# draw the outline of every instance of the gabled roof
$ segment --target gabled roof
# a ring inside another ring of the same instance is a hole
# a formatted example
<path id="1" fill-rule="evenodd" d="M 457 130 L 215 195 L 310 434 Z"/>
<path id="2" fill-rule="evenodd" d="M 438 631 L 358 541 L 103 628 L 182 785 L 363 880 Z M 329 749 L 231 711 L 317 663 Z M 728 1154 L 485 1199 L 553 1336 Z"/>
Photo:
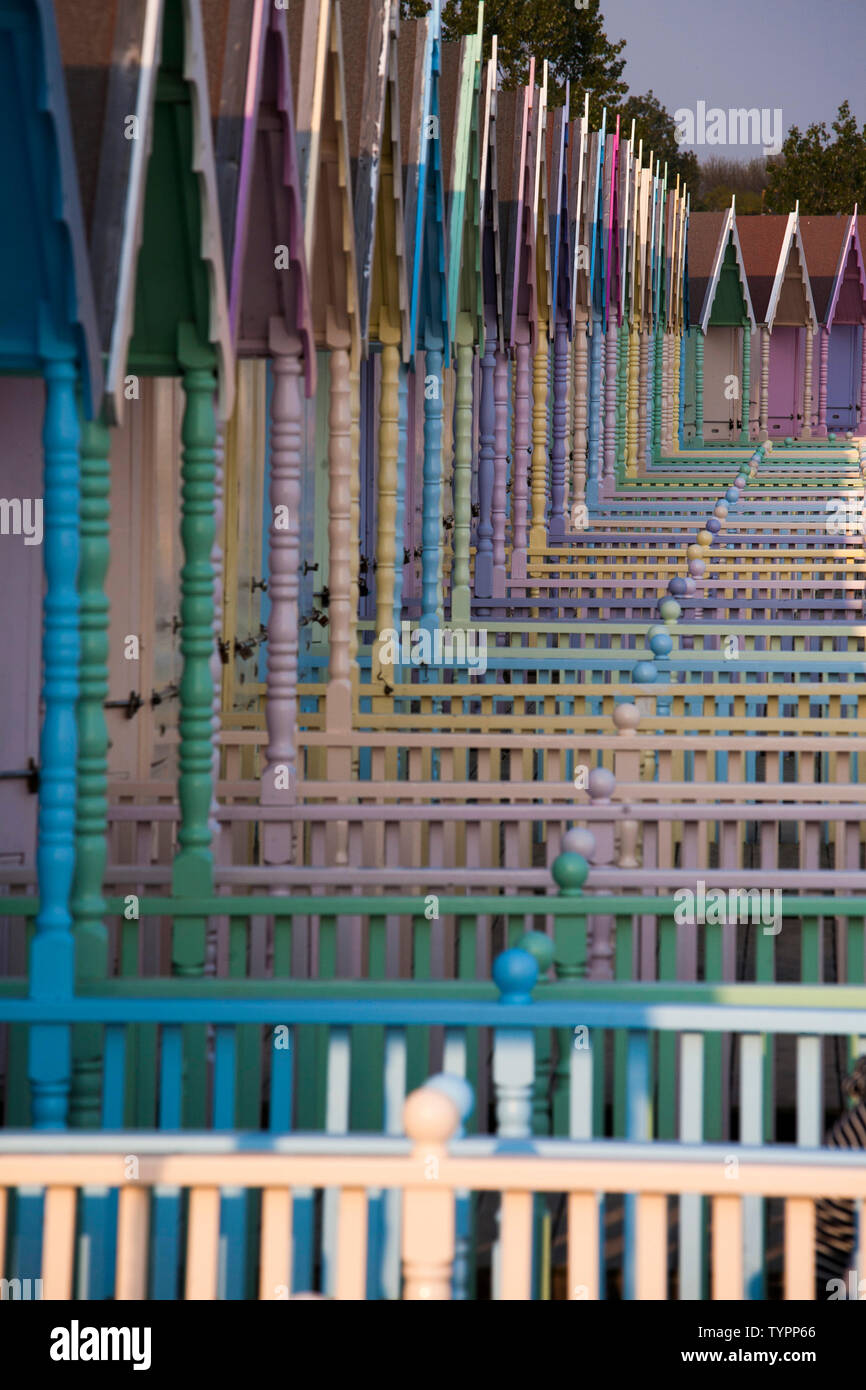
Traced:
<path id="1" fill-rule="evenodd" d="M 531 127 L 534 86 L 534 59 L 530 59 L 529 83 L 523 88 L 499 92 L 497 102 L 497 150 L 500 208 L 499 213 L 503 271 L 503 308 L 507 343 L 514 344 L 519 317 L 527 317 L 533 332 L 536 324 L 535 281 L 535 229 L 530 198 Z"/>
<path id="2" fill-rule="evenodd" d="M 450 359 L 447 295 L 444 194 L 440 146 L 439 84 L 441 72 L 441 25 L 439 0 L 434 0 L 425 18 L 400 24 L 399 55 L 401 105 L 401 150 L 403 162 L 406 240 L 410 296 L 410 344 L 413 355 L 424 331 L 425 304 L 429 307 L 431 320 L 442 332 L 446 366 Z"/>
<path id="3" fill-rule="evenodd" d="M 604 184 L 605 207 L 604 228 L 605 247 L 604 268 L 604 323 L 606 328 L 612 304 L 618 318 L 618 301 L 620 286 L 620 273 L 618 223 L 618 181 L 620 134 L 620 124 L 618 116 L 615 129 L 607 138 Z"/>
<path id="4" fill-rule="evenodd" d="M 164 0 L 158 81 L 154 89 L 152 114 L 139 133 L 139 141 L 151 146 L 147 167 L 138 258 L 132 250 L 124 264 L 135 280 L 134 314 L 127 352 L 114 355 L 118 379 L 109 380 L 109 399 L 115 398 L 126 354 L 130 371 L 154 375 L 179 374 L 183 369 L 179 339 L 191 330 L 197 347 L 212 349 L 219 387 L 218 414 L 222 420 L 231 416 L 234 393 L 234 367 L 214 159 L 200 0 Z M 100 180 L 111 177 L 111 169 L 124 168 L 125 155 L 112 150 L 113 142 L 126 140 L 122 122 L 105 122 L 105 140 L 100 161 Z M 134 219 L 141 213 L 140 188 L 135 185 L 136 206 L 128 209 L 124 233 L 136 245 L 139 233 Z M 118 4 L 118 18 L 126 15 L 126 7 Z M 125 50 L 118 53 L 118 62 L 124 62 Z M 127 29 L 117 31 L 118 43 Z"/>
<path id="5" fill-rule="evenodd" d="M 361 338 L 366 352 L 371 328 L 377 256 L 388 254 L 377 245 L 384 167 L 391 168 L 390 189 L 393 226 L 386 229 L 394 253 L 389 259 L 389 275 L 393 276 L 399 310 L 403 355 L 409 359 L 409 319 L 400 130 L 401 106 L 398 60 L 399 0 L 340 0 L 344 51 L 363 65 L 363 79 L 346 82 L 346 113 L 352 177 Z"/>
<path id="6" fill-rule="evenodd" d="M 819 323 L 825 325 L 832 323 L 835 317 L 844 322 L 860 322 L 866 309 L 866 279 L 855 214 L 850 216 L 822 216 L 800 217 L 800 225 L 812 294 Z"/>
<path id="7" fill-rule="evenodd" d="M 474 319 L 473 334 L 483 342 L 483 292 L 481 278 L 481 252 L 479 230 L 478 183 L 480 155 L 479 109 L 481 74 L 483 2 L 480 6 L 476 33 L 464 36 L 460 42 L 441 44 L 442 66 L 440 89 L 441 144 L 447 223 L 448 277 L 448 298 L 451 340 L 455 342 L 458 311 L 469 312 Z"/>
<path id="8" fill-rule="evenodd" d="M 554 317 L 554 322 L 564 319 L 569 335 L 572 330 L 572 266 L 568 176 L 569 154 L 569 84 L 567 82 L 563 105 L 547 116 L 546 151 L 549 176 L 549 230 L 551 249 L 551 276 Z"/>
<path id="9" fill-rule="evenodd" d="M 805 264 L 805 259 L 797 212 L 786 215 L 782 214 L 744 217 L 739 224 L 739 235 L 756 322 L 771 328 L 776 316 L 789 261 L 792 254 L 796 257 L 808 313 L 813 326 L 817 327 L 817 319 Z"/>
<path id="10" fill-rule="evenodd" d="M 619 225 L 618 249 L 620 284 L 619 307 L 619 323 L 630 320 L 632 310 L 631 301 L 631 265 L 630 261 L 633 232 L 633 145 L 632 138 L 621 138 L 618 154 L 618 180 L 619 184 L 617 200 Z M 632 133 L 635 126 L 632 121 Z"/>
<path id="11" fill-rule="evenodd" d="M 502 281 L 502 249 L 501 245 L 497 142 L 498 103 L 497 78 L 496 36 L 493 36 L 491 57 L 487 61 L 483 78 L 479 188 L 480 214 L 483 228 L 482 249 L 483 287 L 485 314 L 495 316 L 498 350 L 504 350 L 505 344 Z"/>
<path id="12" fill-rule="evenodd" d="M 270 317 L 282 315 L 287 333 L 297 333 L 303 346 L 307 395 L 314 394 L 316 375 L 315 348 L 310 295 L 304 247 L 303 211 L 297 163 L 290 65 L 285 13 L 262 0 L 202 0 L 215 140 L 216 170 L 222 233 L 228 275 L 229 317 L 234 341 L 241 351 L 267 353 Z M 276 265 L 275 246 L 287 247 L 289 265 Z"/>
<path id="13" fill-rule="evenodd" d="M 584 115 L 572 121 L 569 139 L 570 151 L 570 166 L 568 183 L 569 205 L 569 226 L 572 251 L 571 286 L 572 295 L 571 312 L 573 321 L 578 307 L 585 308 L 588 302 L 588 268 L 585 264 L 586 253 L 585 249 L 587 161 L 588 147 L 588 117 L 589 99 L 588 94 L 585 99 Z"/>
<path id="14" fill-rule="evenodd" d="M 590 237 L 589 248 L 589 288 L 591 305 L 594 311 L 600 315 L 603 311 L 604 221 L 604 160 L 606 133 L 606 111 L 603 115 L 601 131 L 592 133 L 589 142 L 587 228 Z"/>
<path id="15" fill-rule="evenodd" d="M 706 332 L 708 327 L 728 247 L 732 243 L 741 288 L 752 329 L 757 326 L 733 206 L 723 211 L 695 212 L 689 214 L 688 233 L 688 282 L 690 321 Z"/>

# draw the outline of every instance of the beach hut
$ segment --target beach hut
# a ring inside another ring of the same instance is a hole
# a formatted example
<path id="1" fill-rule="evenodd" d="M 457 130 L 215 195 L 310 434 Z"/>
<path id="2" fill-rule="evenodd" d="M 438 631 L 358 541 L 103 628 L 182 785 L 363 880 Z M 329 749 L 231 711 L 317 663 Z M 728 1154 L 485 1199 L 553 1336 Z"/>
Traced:
<path id="1" fill-rule="evenodd" d="M 572 306 L 573 302 L 572 287 L 573 266 L 568 183 L 570 147 L 569 101 L 570 89 L 567 83 L 564 104 L 549 115 L 547 130 L 547 162 L 549 173 L 549 230 L 553 318 L 553 388 L 551 446 L 549 540 L 559 541 L 565 538 L 568 498 L 568 426 L 569 374 L 573 328 Z"/>
<path id="2" fill-rule="evenodd" d="M 866 276 L 856 213 L 849 216 L 817 216 L 800 218 L 800 224 L 810 285 L 819 327 L 819 346 L 813 364 L 812 398 L 813 410 L 804 424 L 803 435 L 824 438 L 829 430 L 854 431 L 859 421 L 858 399 L 861 390 L 863 325 L 866 320 Z"/>
<path id="3" fill-rule="evenodd" d="M 751 301 L 733 204 L 728 210 L 690 213 L 688 245 L 690 327 L 687 342 L 687 364 L 686 437 L 691 445 L 702 448 L 705 442 L 748 442 L 751 336 L 756 327 Z"/>
<path id="4" fill-rule="evenodd" d="M 104 476 L 82 483 L 89 467 L 83 456 L 82 421 L 95 419 L 104 404 L 101 340 L 54 8 L 43 0 L 0 4 L 0 138 L 7 189 L 0 218 L 0 389 L 5 445 L 2 452 L 0 578 L 3 588 L 3 649 L 0 689 L 5 715 L 0 740 L 0 818 L 3 861 L 36 869 L 40 902 L 30 956 L 30 983 L 33 994 L 67 995 L 73 989 L 74 961 L 71 903 L 77 832 L 88 813 L 100 814 L 103 785 L 86 787 L 84 803 L 76 800 L 78 739 L 76 703 L 81 679 L 81 602 L 77 588 L 82 530 L 101 520 Z M 68 1045 L 44 1028 L 31 1039 L 33 1124 L 51 1128 L 65 1123 L 66 1094 L 56 1078 L 68 1074 Z M 83 675 L 92 680 L 94 651 L 88 647 Z M 92 549 L 85 554 L 87 591 L 92 583 Z"/>
<path id="5" fill-rule="evenodd" d="M 798 436 L 811 410 L 813 340 L 817 325 L 797 213 L 743 217 L 738 228 L 757 330 L 752 345 L 752 363 L 760 362 L 760 389 L 758 395 L 758 438 L 764 440 L 770 436 Z"/>

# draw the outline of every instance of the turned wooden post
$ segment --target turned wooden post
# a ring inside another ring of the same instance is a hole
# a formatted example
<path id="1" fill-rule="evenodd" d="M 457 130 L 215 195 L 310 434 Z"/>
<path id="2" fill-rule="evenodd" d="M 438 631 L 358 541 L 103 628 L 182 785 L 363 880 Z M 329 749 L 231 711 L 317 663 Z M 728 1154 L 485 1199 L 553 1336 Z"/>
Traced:
<path id="1" fill-rule="evenodd" d="M 653 432 L 654 380 L 655 354 L 655 335 L 651 326 L 647 331 L 647 356 L 645 406 L 646 426 L 641 442 L 642 451 L 645 463 L 648 465 L 652 460 Z"/>
<path id="2" fill-rule="evenodd" d="M 617 397 L 618 377 L 617 373 L 618 355 L 618 328 L 615 318 L 612 314 L 608 321 L 606 341 L 605 393 L 604 469 L 603 474 L 603 496 L 609 496 L 613 494 L 615 483 L 617 408 Z"/>
<path id="3" fill-rule="evenodd" d="M 575 327 L 573 394 L 573 420 L 574 424 L 571 497 L 573 505 L 585 505 L 587 468 L 587 399 L 588 377 L 587 328 L 587 315 L 585 310 L 577 310 Z"/>
<path id="4" fill-rule="evenodd" d="M 457 1106 L 450 1097 L 431 1088 L 422 1088 L 412 1093 L 406 1100 L 403 1113 L 405 1131 L 412 1144 L 411 1161 L 417 1170 L 417 1180 L 405 1188 L 402 1229 L 403 1299 L 409 1301 L 445 1301 L 451 1298 L 453 1265 L 455 1252 L 455 1196 L 453 1191 L 435 1179 L 439 1165 L 446 1156 L 448 1140 L 456 1133 L 460 1120 Z"/>
<path id="5" fill-rule="evenodd" d="M 272 354 L 270 512 L 269 547 L 269 595 L 266 721 L 268 735 L 261 786 L 261 804 L 286 808 L 286 820 L 264 822 L 261 831 L 264 863 L 283 864 L 293 862 L 293 827 L 289 817 L 296 798 L 296 755 L 299 567 L 300 563 L 300 514 L 303 420 L 301 341 L 286 334 L 282 320 L 270 319 L 270 350 Z M 349 431 L 349 359 L 345 348 L 332 352 L 330 368 L 331 410 L 336 398 L 344 439 Z"/>
<path id="6" fill-rule="evenodd" d="M 751 337 L 750 324 L 747 318 L 743 325 L 741 412 L 741 421 L 740 444 L 749 444 L 751 437 L 750 415 L 751 405 Z M 811 356 L 811 347 L 807 348 Z M 810 402 L 811 400 L 811 386 L 810 388 Z"/>
<path id="7" fill-rule="evenodd" d="M 761 373 L 760 396 L 759 441 L 766 441 L 768 437 L 769 368 L 770 342 L 770 330 L 765 324 L 761 329 Z"/>
<path id="8" fill-rule="evenodd" d="M 593 916 L 591 920 L 588 956 L 588 976 L 592 979 L 610 980 L 614 978 L 615 946 L 614 934 L 615 926 L 613 917 Z M 594 866 L 602 868 L 612 866 L 615 856 L 615 832 L 612 820 L 602 821 L 593 819 L 591 823 L 595 844 L 592 861 Z M 616 779 L 613 773 L 602 767 L 595 767 L 589 774 L 587 790 L 592 805 L 610 805 L 616 786 Z"/>
<path id="9" fill-rule="evenodd" d="M 703 377 L 704 369 L 704 334 L 701 328 L 696 327 L 695 360 L 695 447 L 704 448 L 704 435 L 703 431 L 704 423 Z"/>
<path id="10" fill-rule="evenodd" d="M 530 433 L 530 342 L 517 342 L 515 353 L 511 511 L 512 525 L 512 556 L 511 571 L 513 579 L 525 579 L 527 572 L 527 533 L 528 469 L 531 452 Z"/>
<path id="11" fill-rule="evenodd" d="M 649 334 L 645 329 L 640 332 L 638 407 L 638 424 L 636 462 L 639 466 L 638 471 L 643 473 L 646 453 L 647 423 L 649 399 L 648 394 L 649 344 Z"/>
<path id="12" fill-rule="evenodd" d="M 820 327 L 819 388 L 818 419 L 815 435 L 820 438 L 827 438 L 827 399 L 829 352 L 829 329 L 825 324 Z"/>
<path id="13" fill-rule="evenodd" d="M 479 516 L 477 530 L 474 588 L 476 600 L 493 597 L 494 541 L 493 499 L 495 479 L 496 408 L 495 399 L 496 339 L 488 328 L 480 369 L 478 493 Z"/>
<path id="14" fill-rule="evenodd" d="M 76 394 L 77 370 L 71 355 L 50 360 L 43 366 L 46 396 L 42 441 L 44 462 L 43 506 L 44 526 L 43 559 L 45 582 L 43 601 L 42 687 L 43 719 L 40 740 L 40 773 L 36 862 L 39 906 L 30 953 L 30 995 L 34 998 L 70 999 L 74 989 L 74 947 L 70 899 L 75 863 L 77 720 L 80 652 L 79 601 L 76 585 L 79 562 L 80 480 L 79 467 L 80 429 Z M 70 1075 L 70 1030 L 64 1025 L 34 1025 L 29 1031 L 29 1071 L 32 1123 L 36 1129 L 59 1129 L 65 1125 Z"/>
<path id="15" fill-rule="evenodd" d="M 494 381 L 494 477 L 492 501 L 493 527 L 493 598 L 504 598 L 506 591 L 506 540 L 508 461 L 508 406 L 510 381 L 509 358 L 506 352 L 497 350 L 495 356 Z"/>
<path id="16" fill-rule="evenodd" d="M 421 625 L 431 630 L 439 626 L 441 619 L 441 599 L 440 560 L 442 548 L 441 503 L 442 475 L 442 408 L 443 352 L 436 346 L 428 348 L 425 355 L 424 404 L 424 440 L 422 506 L 422 598 Z"/>
<path id="17" fill-rule="evenodd" d="M 74 927 L 76 986 L 106 978 L 108 945 L 103 892 L 107 842 L 107 769 L 108 735 L 103 705 L 108 695 L 109 606 L 104 587 L 109 562 L 110 472 L 110 431 L 101 421 L 84 423 L 81 436 L 81 515 L 78 587 L 80 610 L 80 672 L 77 717 L 78 750 L 75 831 L 75 868 L 71 903 Z M 69 1125 L 92 1128 L 100 1126 L 101 1114 L 102 1027 L 98 1025 L 81 1025 L 75 1032 Z"/>
<path id="18" fill-rule="evenodd" d="M 360 417 L 360 351 L 356 343 L 351 349 L 349 375 L 351 420 L 350 437 L 352 466 L 350 476 L 350 507 L 352 543 L 350 549 L 351 570 L 350 591 L 350 659 L 351 677 L 354 684 L 357 677 L 358 626 L 360 590 L 360 568 L 361 548 L 359 543 L 354 543 L 355 539 L 360 537 L 360 460 L 361 440 Z"/>
<path id="19" fill-rule="evenodd" d="M 401 360 L 398 370 L 398 446 L 395 533 L 394 611 L 393 618 L 395 629 L 399 630 L 402 617 L 402 597 L 406 559 L 405 526 L 406 478 L 408 466 L 408 366 Z M 354 629 L 355 619 L 350 610 L 350 620 Z M 351 547 L 352 533 L 350 528 L 349 541 Z"/>
<path id="20" fill-rule="evenodd" d="M 665 334 L 663 329 L 658 329 L 654 336 L 653 378 L 652 432 L 651 461 L 660 457 L 662 446 L 662 408 L 663 378 L 663 354 Z"/>
<path id="21" fill-rule="evenodd" d="M 180 325 L 178 355 L 182 366 L 185 401 L 183 423 L 181 535 L 185 557 L 181 575 L 181 647 L 183 667 L 180 685 L 178 802 L 180 807 L 179 848 L 172 869 L 172 892 L 177 897 L 193 899 L 209 896 L 213 890 L 210 811 L 213 794 L 213 690 L 210 660 L 214 635 L 214 578 L 211 557 L 215 534 L 215 452 L 217 427 L 213 402 L 217 386 L 212 349 L 201 344 L 189 325 Z M 185 917 L 175 923 L 173 942 L 173 973 L 184 976 L 200 976 L 204 969 L 206 946 L 206 921 L 203 917 Z"/>
<path id="22" fill-rule="evenodd" d="M 546 517 L 548 452 L 547 447 L 548 417 L 548 381 L 549 349 L 546 324 L 541 323 L 538 330 L 533 368 L 532 438 L 531 477 L 531 524 L 529 538 L 529 549 L 531 554 L 537 554 L 543 551 L 547 543 Z"/>
<path id="23" fill-rule="evenodd" d="M 640 338 L 638 326 L 634 324 L 630 327 L 627 388 L 626 465 L 626 473 L 628 477 L 635 477 L 638 443 L 638 403 L 639 381 L 639 348 Z"/>
<path id="24" fill-rule="evenodd" d="M 399 336 L 384 343 L 381 354 L 381 368 L 378 441 L 376 575 L 376 639 L 374 644 L 372 676 L 374 684 L 393 684 L 394 674 L 390 660 L 383 662 L 383 650 L 390 652 L 393 644 L 384 637 L 392 627 L 394 619 L 394 564 L 397 541 L 396 529 L 399 443 Z"/>
<path id="25" fill-rule="evenodd" d="M 860 394 L 859 427 L 860 434 L 866 434 L 866 320 L 864 322 L 861 332 L 861 371 Z"/>
<path id="26" fill-rule="evenodd" d="M 602 362 L 603 336 L 600 320 L 594 317 L 591 323 L 589 386 L 589 408 L 586 493 L 589 506 L 595 506 L 598 500 L 599 482 L 599 467 L 601 455 L 602 403 Z"/>
<path id="27" fill-rule="evenodd" d="M 813 333 L 808 325 L 805 330 L 805 341 L 803 389 L 803 422 L 800 437 L 806 439 L 812 439 L 812 405 L 813 383 Z"/>
<path id="28" fill-rule="evenodd" d="M 473 391 L 474 355 L 471 320 L 461 314 L 458 324 L 455 413 L 454 418 L 453 533 L 453 565 L 451 577 L 451 621 L 456 624 L 468 623 L 471 611 L 470 578 L 471 489 L 473 445 Z"/>
<path id="29" fill-rule="evenodd" d="M 562 539 L 565 533 L 566 481 L 566 445 L 568 418 L 569 346 L 567 323 L 561 316 L 555 326 L 553 384 L 552 438 L 551 459 L 551 500 L 550 539 Z"/>
<path id="30" fill-rule="evenodd" d="M 627 409 L 629 334 L 629 326 L 625 322 L 619 326 L 617 361 L 617 400 L 616 423 L 616 466 L 617 480 L 621 481 L 624 476 L 626 460 Z"/>

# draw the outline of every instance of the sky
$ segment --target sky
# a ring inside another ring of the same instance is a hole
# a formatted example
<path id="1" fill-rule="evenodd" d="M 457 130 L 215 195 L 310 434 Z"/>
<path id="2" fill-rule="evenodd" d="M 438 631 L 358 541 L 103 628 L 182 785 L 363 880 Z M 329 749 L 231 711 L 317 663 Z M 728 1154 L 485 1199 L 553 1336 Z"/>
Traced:
<path id="1" fill-rule="evenodd" d="M 727 113 L 732 108 L 766 109 L 763 132 L 771 144 L 777 123 L 783 138 L 792 124 L 803 130 L 812 122 L 823 120 L 829 128 L 842 100 L 847 98 L 861 126 L 866 122 L 866 0 L 655 0 L 601 0 L 605 32 L 610 40 L 626 39 L 624 77 L 632 94 L 643 94 L 650 88 L 671 114 L 681 111 L 694 113 L 696 140 L 700 135 L 699 101 L 726 112 L 725 126 L 717 124 L 714 133 L 731 137 Z M 700 144 L 683 139 L 683 148 L 694 148 L 700 159 L 715 156 L 748 159 L 766 152 L 762 144 Z"/>

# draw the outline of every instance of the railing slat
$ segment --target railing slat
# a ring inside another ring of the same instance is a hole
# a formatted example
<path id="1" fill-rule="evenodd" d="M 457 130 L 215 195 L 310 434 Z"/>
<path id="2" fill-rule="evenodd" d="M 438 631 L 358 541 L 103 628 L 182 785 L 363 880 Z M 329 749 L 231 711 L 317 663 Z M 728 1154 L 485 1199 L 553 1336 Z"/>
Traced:
<path id="1" fill-rule="evenodd" d="M 667 1300 L 667 1197 L 655 1194 L 640 1194 L 634 1199 L 636 1203 L 635 1233 L 636 1239 L 634 1292 L 633 1297 L 641 1301 Z"/>
<path id="2" fill-rule="evenodd" d="M 336 1240 L 334 1294 L 337 1300 L 364 1300 L 366 1288 L 367 1240 L 367 1195 L 364 1189 L 343 1188 L 339 1193 Z"/>
<path id="3" fill-rule="evenodd" d="M 147 1297 L 147 1259 L 149 1228 L 149 1193 L 147 1188 L 130 1183 L 120 1189 L 118 1197 L 117 1247 L 115 1286 L 115 1298 L 120 1301 L 144 1301 Z"/>
<path id="4" fill-rule="evenodd" d="M 533 1223 L 533 1194 L 529 1192 L 507 1192 L 502 1195 L 500 1214 L 500 1281 L 501 1287 L 498 1297 L 504 1300 L 528 1300 L 531 1296 L 532 1283 Z"/>
<path id="5" fill-rule="evenodd" d="M 186 1270 L 185 1296 L 187 1300 L 208 1301 L 217 1298 L 220 1225 L 220 1190 L 214 1187 L 195 1187 L 190 1190 L 187 1223 Z"/>
<path id="6" fill-rule="evenodd" d="M 77 1189 L 71 1186 L 49 1186 L 45 1193 L 42 1262 L 43 1296 L 47 1300 L 68 1301 L 73 1297 L 73 1276 L 75 1249 L 75 1232 Z"/>
<path id="7" fill-rule="evenodd" d="M 291 1189 L 268 1187 L 262 1191 L 260 1268 L 259 1275 L 259 1299 L 268 1301 L 281 1297 L 284 1288 L 287 1298 L 291 1291 L 292 1224 L 293 1206 Z"/>
<path id="8" fill-rule="evenodd" d="M 811 1198 L 789 1197 L 785 1203 L 784 1238 L 784 1297 L 786 1301 L 797 1300 L 815 1300 L 815 1204 Z"/>
<path id="9" fill-rule="evenodd" d="M 714 1300 L 743 1300 L 743 1234 L 742 1228 L 743 1202 L 736 1195 L 718 1196 L 712 1198 L 712 1296 Z"/>
<path id="10" fill-rule="evenodd" d="M 599 1199 L 594 1193 L 569 1193 L 567 1204 L 568 1244 L 568 1297 L 573 1300 L 582 1299 L 597 1300 L 600 1292 L 599 1269 L 601 1255 L 599 1235 Z"/>

